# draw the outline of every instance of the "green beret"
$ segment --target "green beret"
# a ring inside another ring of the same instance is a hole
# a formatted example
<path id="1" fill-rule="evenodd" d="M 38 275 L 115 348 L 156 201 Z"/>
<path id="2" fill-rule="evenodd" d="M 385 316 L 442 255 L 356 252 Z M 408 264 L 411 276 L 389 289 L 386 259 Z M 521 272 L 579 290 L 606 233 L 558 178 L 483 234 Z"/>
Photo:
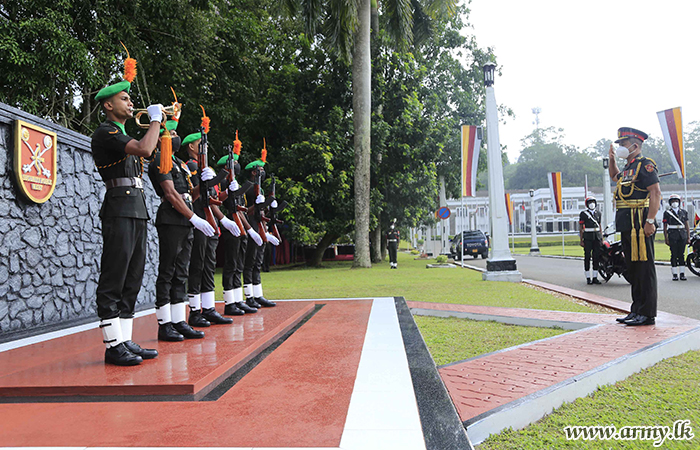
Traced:
<path id="1" fill-rule="evenodd" d="M 183 139 L 182 144 L 183 146 L 196 141 L 202 138 L 201 132 L 196 132 L 198 133 L 193 133 L 187 136 Z"/>
<path id="2" fill-rule="evenodd" d="M 250 170 L 254 168 L 255 167 L 263 167 L 265 164 L 266 163 L 260 160 L 255 160 L 247 165 L 245 168 L 245 170 Z"/>
<path id="3" fill-rule="evenodd" d="M 95 97 L 95 100 L 99 101 L 110 98 L 115 95 L 123 91 L 130 92 L 131 83 L 125 80 L 106 87 L 100 90 Z"/>
<path id="4" fill-rule="evenodd" d="M 217 163 L 218 166 L 223 166 L 227 163 L 229 155 L 225 155 L 219 159 Z M 239 157 L 240 156 L 234 153 L 233 156 L 234 161 L 238 161 Z"/>
<path id="5" fill-rule="evenodd" d="M 166 123 L 166 129 L 169 131 L 176 130 L 179 123 L 178 121 L 174 120 L 168 120 Z M 163 128 L 160 129 L 160 134 L 163 134 Z"/>

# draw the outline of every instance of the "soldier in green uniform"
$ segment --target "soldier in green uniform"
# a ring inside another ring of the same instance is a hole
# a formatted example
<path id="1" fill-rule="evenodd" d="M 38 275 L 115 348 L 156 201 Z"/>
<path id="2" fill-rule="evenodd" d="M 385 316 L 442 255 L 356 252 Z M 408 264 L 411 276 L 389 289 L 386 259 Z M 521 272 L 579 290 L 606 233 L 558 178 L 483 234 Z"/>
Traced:
<path id="1" fill-rule="evenodd" d="M 180 138 L 174 131 L 178 122 L 170 119 L 165 126 L 172 135 L 172 169 L 164 175 L 160 169 L 163 163 L 161 153 L 157 152 L 153 162 L 149 166 L 148 173 L 156 192 L 161 199 L 156 218 L 156 226 L 159 238 L 159 260 L 158 277 L 156 283 L 156 317 L 159 324 L 158 339 L 162 341 L 181 341 L 185 339 L 204 338 L 204 332 L 192 329 L 186 321 L 187 279 L 193 236 L 193 227 L 211 238 L 215 233 L 214 228 L 205 220 L 192 212 L 192 201 L 198 197 L 199 191 L 192 186 L 189 170 L 184 162 L 175 155 L 180 147 Z M 202 176 L 213 178 L 213 171 L 208 171 Z"/>
<path id="2" fill-rule="evenodd" d="M 672 277 L 673 281 L 678 281 L 680 272 L 680 280 L 687 280 L 684 273 L 685 261 L 685 246 L 690 243 L 689 237 L 690 235 L 687 210 L 680 208 L 681 197 L 676 194 L 672 194 L 669 199 L 670 208 L 664 212 L 663 220 L 665 243 L 670 247 L 671 255 Z"/>
<path id="3" fill-rule="evenodd" d="M 188 293 L 190 309 L 189 324 L 194 327 L 206 327 L 212 324 L 231 324 L 234 320 L 222 316 L 215 310 L 215 292 L 214 275 L 216 267 L 216 250 L 219 239 L 218 235 L 207 236 L 199 230 L 195 230 L 188 276 Z M 199 166 L 197 160 L 199 144 L 202 137 L 201 131 L 187 136 L 183 139 L 183 145 L 190 158 L 186 165 L 193 175 L 200 173 Z M 216 206 L 210 205 L 212 212 L 222 225 L 232 233 L 241 233 L 235 223 L 224 216 Z M 204 206 L 201 197 L 206 194 L 200 191 L 200 198 L 193 203 L 193 211 L 200 217 L 205 217 Z M 204 176 L 206 172 L 213 175 L 213 169 L 205 168 L 199 177 L 192 177 L 193 185 L 198 186 L 201 180 L 207 181 L 215 177 Z"/>
<path id="4" fill-rule="evenodd" d="M 106 119 L 92 134 L 91 148 L 95 164 L 106 186 L 106 192 L 101 210 L 103 245 L 100 276 L 96 293 L 97 310 L 104 341 L 106 345 L 105 363 L 127 366 L 140 364 L 144 360 L 157 357 L 157 351 L 142 348 L 131 340 L 132 336 L 134 307 L 141 287 L 147 248 L 147 222 L 149 218 L 143 187 L 143 159 L 151 156 L 157 144 L 161 122 L 164 118 L 162 104 L 150 105 L 147 110 L 150 121 L 150 125 L 142 140 L 137 140 L 127 135 L 124 126 L 126 120 L 133 117 L 133 105 L 129 97 L 130 82 L 126 80 L 101 89 L 94 98 L 101 103 Z"/>
<path id="5" fill-rule="evenodd" d="M 601 284 L 597 277 L 598 273 L 602 237 L 600 224 L 601 220 L 601 214 L 596 207 L 597 203 L 595 197 L 592 196 L 585 199 L 586 209 L 581 212 L 579 217 L 580 235 L 580 244 L 584 249 L 584 269 L 588 285 L 595 284 Z M 591 258 L 593 261 L 593 269 L 591 272 Z"/>
<path id="6" fill-rule="evenodd" d="M 609 151 L 610 162 L 609 169 L 610 178 L 617 181 L 615 197 L 617 211 L 615 220 L 616 230 L 620 233 L 627 266 L 628 278 L 631 284 L 632 303 L 630 313 L 625 317 L 616 320 L 629 326 L 650 325 L 654 324 L 657 311 L 657 281 L 654 260 L 654 236 L 657 227 L 655 218 L 660 206 L 661 194 L 656 163 L 652 160 L 641 155 L 642 143 L 648 138 L 647 133 L 628 127 L 618 129 L 618 138 L 615 142 L 620 144 L 615 150 L 611 144 Z M 616 157 L 627 160 L 621 172 L 616 163 Z"/>

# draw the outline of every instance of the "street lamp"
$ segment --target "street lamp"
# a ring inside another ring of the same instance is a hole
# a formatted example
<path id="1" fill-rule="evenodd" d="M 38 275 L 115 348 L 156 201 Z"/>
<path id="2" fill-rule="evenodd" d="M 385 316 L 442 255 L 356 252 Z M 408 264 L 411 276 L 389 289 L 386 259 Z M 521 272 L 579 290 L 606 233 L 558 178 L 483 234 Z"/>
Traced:
<path id="1" fill-rule="evenodd" d="M 536 224 L 536 219 L 534 199 L 534 195 L 535 191 L 530 188 L 529 193 L 531 200 L 531 241 L 530 256 L 539 256 L 540 252 L 537 241 Z"/>
<path id="2" fill-rule="evenodd" d="M 492 62 L 487 62 L 483 67 L 485 86 L 488 87 L 493 86 L 495 78 L 495 71 L 496 65 Z"/>
<path id="3" fill-rule="evenodd" d="M 485 102 L 486 112 L 487 136 L 488 185 L 489 197 L 489 211 L 491 226 L 491 249 L 486 266 L 487 271 L 482 273 L 482 279 L 488 281 L 501 281 L 522 282 L 522 275 L 517 269 L 516 260 L 512 257 L 508 244 L 508 219 L 505 202 L 505 195 L 503 171 L 498 125 L 498 110 L 493 86 L 495 73 L 495 63 L 489 62 L 483 66 L 486 96 Z"/>

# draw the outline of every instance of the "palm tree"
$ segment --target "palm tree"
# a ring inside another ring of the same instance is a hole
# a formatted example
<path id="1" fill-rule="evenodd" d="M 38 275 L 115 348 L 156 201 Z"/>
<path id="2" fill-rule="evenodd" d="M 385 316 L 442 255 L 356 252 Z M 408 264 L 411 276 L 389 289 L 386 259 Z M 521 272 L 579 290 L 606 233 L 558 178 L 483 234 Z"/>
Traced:
<path id="1" fill-rule="evenodd" d="M 308 36 L 317 36 L 341 59 L 352 64 L 353 112 L 355 167 L 354 185 L 355 203 L 355 252 L 354 267 L 371 268 L 369 243 L 370 201 L 371 68 L 370 33 L 373 11 L 387 14 L 386 27 L 396 49 L 402 50 L 429 36 L 429 19 L 443 13 L 453 14 L 457 0 L 308 0 L 280 0 L 290 16 L 302 15 Z"/>

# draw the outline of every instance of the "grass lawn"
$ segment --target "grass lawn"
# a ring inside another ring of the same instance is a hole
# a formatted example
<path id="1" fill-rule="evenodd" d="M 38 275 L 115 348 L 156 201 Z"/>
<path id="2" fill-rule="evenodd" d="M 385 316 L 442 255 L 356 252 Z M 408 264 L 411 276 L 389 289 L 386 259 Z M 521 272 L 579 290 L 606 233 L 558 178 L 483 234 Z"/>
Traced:
<path id="1" fill-rule="evenodd" d="M 479 321 L 449 317 L 445 318 L 426 316 L 413 316 L 437 366 L 474 357 L 479 355 L 541 339 L 562 334 L 568 331 L 562 329 L 519 326 L 498 323 L 491 321 Z"/>
<path id="2" fill-rule="evenodd" d="M 693 351 L 661 362 L 617 384 L 601 388 L 589 396 L 564 405 L 551 414 L 520 431 L 508 430 L 491 437 L 478 446 L 477 450 L 533 449 L 642 449 L 646 450 L 655 448 L 672 449 L 700 449 L 700 351 Z M 665 441 L 661 447 L 653 447 L 652 441 L 634 440 L 627 441 L 611 440 L 567 441 L 563 429 L 567 426 L 605 426 L 614 425 L 619 429 L 626 426 L 672 426 L 676 420 L 690 420 L 695 438 L 689 441 Z"/>
<path id="3" fill-rule="evenodd" d="M 271 272 L 261 274 L 265 297 L 271 299 L 324 298 L 347 298 L 404 296 L 408 301 L 417 301 L 509 307 L 582 312 L 598 312 L 598 310 L 519 284 L 504 282 L 485 282 L 481 280 L 481 274 L 472 270 L 459 268 L 443 269 L 426 269 L 426 265 L 436 260 L 415 260 L 413 254 L 399 253 L 398 258 L 399 268 L 391 271 L 388 261 L 373 265 L 372 269 L 351 269 L 351 262 L 325 262 L 322 268 L 308 268 L 304 266 L 273 266 Z M 217 299 L 222 299 L 221 274 L 219 269 L 216 275 L 216 287 Z"/>
<path id="4" fill-rule="evenodd" d="M 584 257 L 584 248 L 580 246 L 578 237 L 574 236 L 565 236 L 565 248 L 563 253 L 561 243 L 561 236 L 557 237 L 548 236 L 545 238 L 538 238 L 538 244 L 540 251 L 543 255 L 573 256 Z M 655 260 L 660 261 L 670 261 L 670 250 L 663 240 L 656 239 L 654 247 L 655 249 Z M 529 254 L 530 238 L 515 238 L 515 248 L 512 247 L 512 240 L 508 239 L 511 246 L 511 251 L 518 254 Z M 541 245 L 544 244 L 556 244 L 557 245 Z M 662 239 L 664 234 L 661 234 Z"/>

